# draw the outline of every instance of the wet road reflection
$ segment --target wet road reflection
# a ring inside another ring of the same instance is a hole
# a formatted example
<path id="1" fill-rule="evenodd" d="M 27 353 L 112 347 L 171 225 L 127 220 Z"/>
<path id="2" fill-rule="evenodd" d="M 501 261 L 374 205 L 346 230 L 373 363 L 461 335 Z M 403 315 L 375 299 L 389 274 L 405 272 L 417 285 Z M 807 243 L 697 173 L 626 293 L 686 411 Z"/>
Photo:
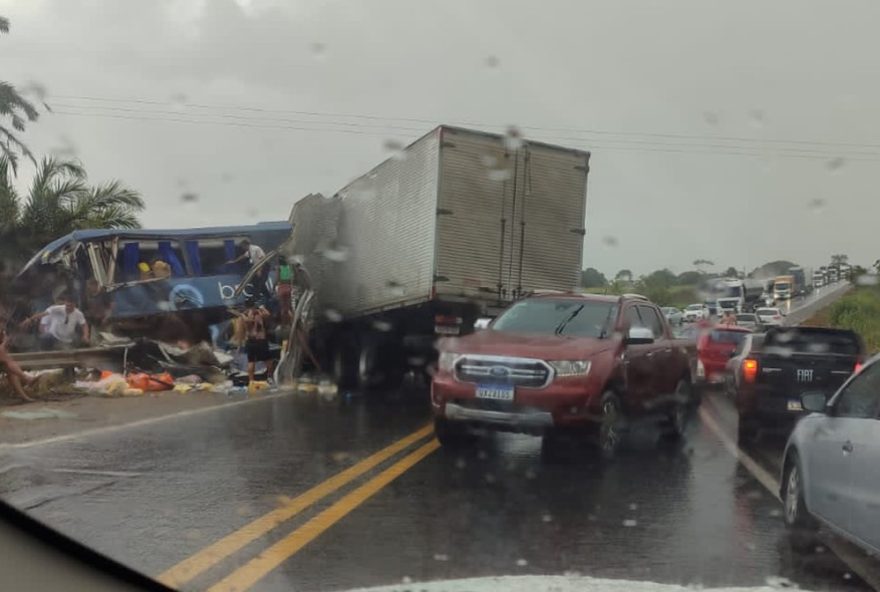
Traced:
<path id="1" fill-rule="evenodd" d="M 734 460 L 714 432 L 696 417 L 683 443 L 669 444 L 650 431 L 635 433 L 616 462 L 602 464 L 588 447 L 576 444 L 550 455 L 535 437 L 501 434 L 480 439 L 474 448 L 458 452 L 433 451 L 354 508 L 254 584 L 254 590 L 334 590 L 361 586 L 486 575 L 579 573 L 603 577 L 708 586 L 761 584 L 783 577 L 807 589 L 866 589 L 832 553 L 823 551 L 806 558 L 793 553 L 787 543 L 777 500 Z M 52 525 L 145 572 L 158 575 L 202 549 L 428 423 L 426 392 L 412 391 L 321 402 L 308 397 L 288 396 L 252 405 L 69 442 L 18 451 L 14 462 L 26 467 L 5 495 Z M 333 492 L 203 569 L 187 583 L 187 589 L 205 589 L 245 566 L 256 555 L 285 538 L 389 466 L 396 456 Z M 735 435 L 735 414 L 724 396 L 713 393 L 705 403 L 726 433 Z M 761 443 L 753 455 L 773 474 L 784 439 Z"/>

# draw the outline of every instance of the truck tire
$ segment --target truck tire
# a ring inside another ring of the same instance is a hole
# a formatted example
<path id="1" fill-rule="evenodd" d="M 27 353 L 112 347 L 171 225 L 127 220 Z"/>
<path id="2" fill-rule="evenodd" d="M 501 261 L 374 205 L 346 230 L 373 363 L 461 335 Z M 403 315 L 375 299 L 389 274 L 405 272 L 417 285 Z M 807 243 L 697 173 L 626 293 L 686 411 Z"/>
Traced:
<path id="1" fill-rule="evenodd" d="M 358 386 L 357 373 L 357 362 L 352 344 L 344 340 L 338 340 L 332 350 L 332 371 L 334 380 L 339 388 L 348 389 Z"/>
<path id="2" fill-rule="evenodd" d="M 610 460 L 616 456 L 619 450 L 623 434 L 624 421 L 622 407 L 619 399 L 613 391 L 606 391 L 601 398 L 600 409 L 600 418 L 596 438 L 600 453 L 603 459 Z"/>
<path id="3" fill-rule="evenodd" d="M 459 423 L 451 422 L 445 418 L 437 417 L 434 420 L 434 430 L 436 438 L 444 449 L 458 449 L 465 445 L 474 438 L 467 430 L 466 425 Z"/>
<path id="4" fill-rule="evenodd" d="M 817 521 L 809 512 L 806 506 L 804 496 L 803 476 L 799 458 L 796 452 L 792 451 L 786 461 L 783 477 L 783 484 L 782 499 L 784 507 L 783 512 L 783 520 L 789 533 L 789 540 L 792 547 L 797 550 L 810 549 L 819 526 Z"/>

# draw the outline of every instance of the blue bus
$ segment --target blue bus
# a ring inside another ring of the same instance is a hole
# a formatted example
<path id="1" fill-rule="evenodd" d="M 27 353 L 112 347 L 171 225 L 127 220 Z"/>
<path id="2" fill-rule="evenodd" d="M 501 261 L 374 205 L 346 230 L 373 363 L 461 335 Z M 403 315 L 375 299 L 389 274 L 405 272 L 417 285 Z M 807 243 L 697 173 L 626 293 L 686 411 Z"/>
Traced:
<path id="1" fill-rule="evenodd" d="M 228 316 L 227 308 L 239 304 L 252 293 L 250 286 L 237 296 L 235 290 L 250 266 L 247 260 L 234 264 L 227 263 L 241 255 L 241 242 L 245 239 L 269 252 L 289 238 L 292 226 L 286 221 L 258 223 L 254 225 L 163 230 L 141 229 L 95 229 L 75 231 L 46 245 L 24 266 L 18 277 L 19 284 L 27 287 L 33 311 L 52 303 L 53 295 L 63 290 L 73 294 L 82 308 L 88 298 L 86 286 L 97 287 L 111 303 L 108 321 L 113 324 L 137 320 L 146 321 L 158 314 L 197 315 L 207 322 L 216 322 Z M 167 265 L 167 277 L 151 277 L 142 270 L 158 259 Z"/>

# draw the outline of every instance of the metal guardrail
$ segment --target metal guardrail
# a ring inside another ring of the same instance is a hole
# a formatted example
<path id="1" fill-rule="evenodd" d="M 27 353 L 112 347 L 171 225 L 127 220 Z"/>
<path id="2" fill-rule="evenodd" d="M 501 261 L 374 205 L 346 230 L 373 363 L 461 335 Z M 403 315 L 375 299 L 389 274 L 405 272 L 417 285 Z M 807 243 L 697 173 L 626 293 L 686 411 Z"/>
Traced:
<path id="1" fill-rule="evenodd" d="M 38 370 L 56 368 L 85 367 L 99 367 L 104 363 L 116 360 L 125 357 L 128 349 L 133 346 L 135 342 L 126 342 L 124 343 L 105 346 L 52 351 L 28 352 L 22 352 L 10 354 L 11 358 L 21 366 L 23 370 Z"/>

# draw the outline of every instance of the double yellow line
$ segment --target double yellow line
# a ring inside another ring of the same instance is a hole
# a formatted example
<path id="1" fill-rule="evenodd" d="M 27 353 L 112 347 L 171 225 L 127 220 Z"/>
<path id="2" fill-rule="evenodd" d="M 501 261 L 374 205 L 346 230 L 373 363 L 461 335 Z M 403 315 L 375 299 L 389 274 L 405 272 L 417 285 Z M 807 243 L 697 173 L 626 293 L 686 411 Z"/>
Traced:
<path id="1" fill-rule="evenodd" d="M 355 464 L 201 550 L 162 573 L 158 578 L 160 582 L 175 588 L 182 586 L 275 528 L 417 442 L 432 434 L 433 428 L 429 424 Z M 210 592 L 247 589 L 372 496 L 438 448 L 439 444 L 434 438 L 427 442 L 368 481 L 355 489 L 312 518 L 307 522 L 211 587 Z"/>

